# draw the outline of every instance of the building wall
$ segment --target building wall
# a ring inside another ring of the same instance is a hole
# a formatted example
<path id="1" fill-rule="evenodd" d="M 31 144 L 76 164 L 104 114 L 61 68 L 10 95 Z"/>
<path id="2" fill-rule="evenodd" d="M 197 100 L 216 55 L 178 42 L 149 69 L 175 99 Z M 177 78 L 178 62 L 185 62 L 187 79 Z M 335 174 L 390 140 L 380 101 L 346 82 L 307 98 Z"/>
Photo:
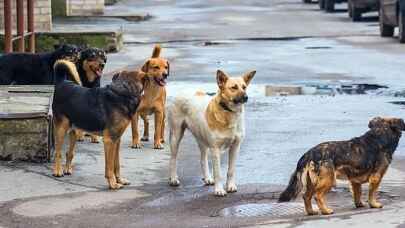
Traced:
<path id="1" fill-rule="evenodd" d="M 98 15 L 103 14 L 104 10 L 104 0 L 66 0 L 67 16 L 85 16 Z"/>
<path id="2" fill-rule="evenodd" d="M 36 31 L 50 31 L 52 27 L 51 4 L 51 0 L 34 0 L 34 22 Z M 4 29 L 4 1 L 0 1 L 0 30 Z M 16 27 L 16 1 L 12 0 L 12 8 L 13 26 L 14 30 Z M 26 1 L 24 1 L 24 5 L 25 25 L 27 21 L 27 14 Z M 26 26 L 25 29 L 27 28 Z"/>

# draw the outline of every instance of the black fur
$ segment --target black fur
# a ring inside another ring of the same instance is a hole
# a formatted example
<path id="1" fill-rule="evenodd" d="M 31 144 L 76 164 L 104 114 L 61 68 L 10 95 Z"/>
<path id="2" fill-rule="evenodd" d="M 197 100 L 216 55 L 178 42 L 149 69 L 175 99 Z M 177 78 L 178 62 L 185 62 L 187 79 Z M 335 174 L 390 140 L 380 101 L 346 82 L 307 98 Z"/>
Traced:
<path id="1" fill-rule="evenodd" d="M 69 74 L 68 68 L 62 64 L 55 65 L 55 72 L 58 79 L 55 87 L 55 91 L 53 103 L 53 111 L 56 119 L 65 115 L 73 125 L 88 132 L 99 132 L 107 128 L 112 118 L 113 112 L 119 112 L 130 119 L 135 113 L 140 101 L 140 97 L 143 89 L 143 84 L 127 78 L 117 77 L 111 84 L 101 88 L 86 88 L 78 85 L 71 81 L 65 80 Z"/>
<path id="2" fill-rule="evenodd" d="M 290 181 L 286 189 L 282 193 L 279 198 L 279 202 L 286 202 L 297 197 L 303 187 L 301 179 L 304 168 L 312 161 L 316 172 L 318 172 L 321 166 L 328 166 L 345 174 L 348 179 L 377 172 L 378 168 L 382 166 L 387 166 L 391 163 L 393 154 L 397 147 L 403 130 L 405 130 L 405 125 L 403 119 L 393 119 L 388 122 L 378 117 L 370 121 L 369 127 L 372 128 L 362 136 L 346 141 L 335 141 L 322 143 L 311 149 L 302 156 L 298 162 L 295 172 L 291 176 Z"/>
<path id="3" fill-rule="evenodd" d="M 53 69 L 53 65 L 57 60 L 66 58 L 73 59 L 77 58 L 80 49 L 73 45 L 62 45 L 52 52 L 39 54 L 25 53 L 13 53 L 4 55 L 0 57 L 0 85 L 8 85 L 12 84 L 23 85 L 25 84 L 30 85 L 38 84 L 39 85 L 47 85 L 54 84 Z"/>

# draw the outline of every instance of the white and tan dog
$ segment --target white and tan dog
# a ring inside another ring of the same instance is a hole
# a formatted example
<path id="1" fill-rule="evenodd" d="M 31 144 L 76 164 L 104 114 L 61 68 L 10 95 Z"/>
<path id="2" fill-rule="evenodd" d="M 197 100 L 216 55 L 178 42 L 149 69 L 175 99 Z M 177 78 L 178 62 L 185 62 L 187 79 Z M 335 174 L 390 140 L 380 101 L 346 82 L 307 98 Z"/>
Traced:
<path id="1" fill-rule="evenodd" d="M 230 78 L 223 71 L 217 70 L 217 82 L 219 89 L 217 95 L 211 99 L 203 94 L 199 93 L 192 97 L 177 97 L 168 111 L 168 119 L 170 127 L 170 147 L 171 151 L 170 168 L 170 177 L 169 184 L 177 187 L 180 183 L 177 174 L 177 157 L 179 145 L 186 129 L 189 129 L 197 140 L 201 153 L 201 167 L 204 181 L 206 185 L 211 185 L 215 184 L 215 196 L 225 196 L 227 192 L 237 192 L 235 180 L 235 164 L 244 135 L 244 104 L 248 100 L 246 89 L 256 72 L 253 71 L 239 78 Z M 226 187 L 226 192 L 221 181 L 220 164 L 220 156 L 225 150 L 229 150 L 229 160 Z M 208 149 L 212 154 L 212 160 L 214 180 L 211 177 L 208 165 Z"/>

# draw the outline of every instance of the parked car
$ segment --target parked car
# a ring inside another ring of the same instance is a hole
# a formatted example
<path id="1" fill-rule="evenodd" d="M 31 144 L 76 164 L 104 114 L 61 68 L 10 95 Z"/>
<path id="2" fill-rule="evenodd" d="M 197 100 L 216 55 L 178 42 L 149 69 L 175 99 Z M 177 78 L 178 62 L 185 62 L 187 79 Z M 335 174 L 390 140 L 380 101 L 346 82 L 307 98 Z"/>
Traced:
<path id="1" fill-rule="evenodd" d="M 325 10 L 327 12 L 334 12 L 335 10 L 335 4 L 337 3 L 341 3 L 347 1 L 345 0 L 318 0 L 319 8 Z"/>
<path id="2" fill-rule="evenodd" d="M 378 11 L 379 7 L 379 0 L 348 0 L 348 7 L 349 17 L 351 17 L 353 21 L 361 21 L 363 12 L 364 13 L 374 11 Z"/>
<path id="3" fill-rule="evenodd" d="M 400 43 L 405 43 L 405 0 L 380 0 L 379 20 L 380 34 L 383 37 L 391 37 L 394 35 L 394 31 L 395 27 L 399 27 L 398 32 L 399 30 L 398 37 Z"/>

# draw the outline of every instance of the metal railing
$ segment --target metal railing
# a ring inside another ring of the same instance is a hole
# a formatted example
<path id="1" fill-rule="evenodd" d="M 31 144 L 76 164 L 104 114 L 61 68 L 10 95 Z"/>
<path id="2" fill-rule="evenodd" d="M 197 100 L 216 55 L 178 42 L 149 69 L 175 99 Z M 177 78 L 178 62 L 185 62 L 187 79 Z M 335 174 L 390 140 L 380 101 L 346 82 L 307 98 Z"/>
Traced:
<path id="1" fill-rule="evenodd" d="M 12 31 L 13 20 L 12 15 L 12 0 L 4 0 L 4 46 L 4 52 L 9 53 L 13 51 L 13 41 L 17 41 L 17 52 L 25 52 L 25 37 L 29 35 L 28 46 L 28 51 L 34 53 L 35 51 L 35 44 L 34 21 L 34 0 L 27 0 L 27 32 L 25 32 L 24 13 L 24 0 L 16 0 L 17 29 L 17 36 L 13 36 Z"/>

